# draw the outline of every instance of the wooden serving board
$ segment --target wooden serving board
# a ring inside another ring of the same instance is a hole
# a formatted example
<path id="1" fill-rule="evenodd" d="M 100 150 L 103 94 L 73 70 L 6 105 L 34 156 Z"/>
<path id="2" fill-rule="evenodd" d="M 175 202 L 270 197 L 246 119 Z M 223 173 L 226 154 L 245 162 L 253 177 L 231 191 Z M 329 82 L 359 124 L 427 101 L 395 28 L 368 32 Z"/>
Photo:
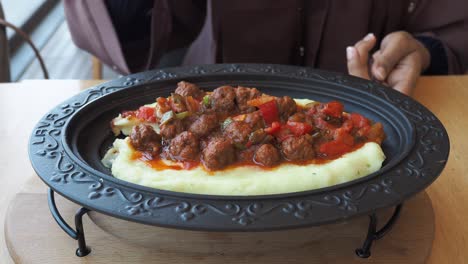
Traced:
<path id="1" fill-rule="evenodd" d="M 157 247 L 146 241 L 138 241 L 138 236 L 132 236 L 133 231 L 135 223 L 131 223 L 121 232 L 107 229 L 114 223 L 110 218 L 105 231 L 98 226 L 106 226 L 105 218 L 98 218 L 97 225 L 87 216 L 83 218 L 86 241 L 92 251 L 88 256 L 81 258 L 75 256 L 77 242 L 66 235 L 55 222 L 48 209 L 46 193 L 27 190 L 15 196 L 8 209 L 5 226 L 5 236 L 10 254 L 16 263 L 198 263 L 362 263 L 425 263 L 431 249 L 434 236 L 434 216 L 430 200 L 425 191 L 405 203 L 400 217 L 393 230 L 382 239 L 375 242 L 372 248 L 372 256 L 366 260 L 355 256 L 354 250 L 362 245 L 366 235 L 369 220 L 366 216 L 355 218 L 347 222 L 317 227 L 278 232 L 246 233 L 224 233 L 198 232 L 175 230 L 169 230 L 162 228 L 146 229 L 154 233 L 154 238 L 160 237 L 164 241 L 165 247 Z M 78 206 L 56 195 L 56 200 L 59 210 L 66 221 L 71 224 Z M 392 210 L 386 210 L 378 215 L 389 215 Z M 379 227 L 387 220 L 379 218 Z M 247 247 L 245 243 L 253 243 Z M 213 241 L 217 246 L 213 248 Z"/>

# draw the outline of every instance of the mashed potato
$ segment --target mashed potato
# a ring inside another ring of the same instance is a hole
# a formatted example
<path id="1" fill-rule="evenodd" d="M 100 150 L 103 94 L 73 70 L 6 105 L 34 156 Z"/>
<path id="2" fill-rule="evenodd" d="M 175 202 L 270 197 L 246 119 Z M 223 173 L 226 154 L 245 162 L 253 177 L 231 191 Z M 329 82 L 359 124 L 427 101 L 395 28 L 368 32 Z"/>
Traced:
<path id="1" fill-rule="evenodd" d="M 127 139 L 117 139 L 111 152 L 115 153 L 111 169 L 114 176 L 122 180 L 149 187 L 166 190 L 189 193 L 220 195 L 260 195 L 286 193 L 310 190 L 334 185 L 350 181 L 370 174 L 380 169 L 385 156 L 378 144 L 370 142 L 353 152 L 348 153 L 337 159 L 324 164 L 311 164 L 307 165 L 283 164 L 272 169 L 263 169 L 256 166 L 238 167 L 209 173 L 201 166 L 188 170 L 177 170 L 169 169 L 157 171 L 153 169 L 143 161 L 133 158 L 133 150 Z"/>

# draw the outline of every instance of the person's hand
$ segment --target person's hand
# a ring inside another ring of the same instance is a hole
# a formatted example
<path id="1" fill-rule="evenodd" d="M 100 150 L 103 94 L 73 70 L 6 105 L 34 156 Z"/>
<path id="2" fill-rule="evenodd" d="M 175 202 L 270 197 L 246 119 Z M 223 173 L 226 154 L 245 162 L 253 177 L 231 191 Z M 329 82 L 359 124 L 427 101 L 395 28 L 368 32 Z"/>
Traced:
<path id="1" fill-rule="evenodd" d="M 381 43 L 380 49 L 373 53 L 371 62 L 369 63 L 369 54 L 376 43 L 376 39 L 373 34 L 369 34 L 361 40 L 351 47 L 347 47 L 346 53 L 348 70 L 349 74 L 363 78 L 370 79 L 374 78 L 405 94 L 410 95 L 416 84 L 417 80 L 420 75 L 430 64 L 430 55 L 427 49 L 409 33 L 402 31 L 394 32 L 385 36 Z"/>

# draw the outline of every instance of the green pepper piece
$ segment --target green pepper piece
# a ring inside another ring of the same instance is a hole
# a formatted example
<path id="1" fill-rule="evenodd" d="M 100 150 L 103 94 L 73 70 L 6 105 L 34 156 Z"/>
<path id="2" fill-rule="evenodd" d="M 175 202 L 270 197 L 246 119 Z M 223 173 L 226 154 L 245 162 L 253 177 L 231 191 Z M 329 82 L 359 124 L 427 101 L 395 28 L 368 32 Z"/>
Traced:
<path id="1" fill-rule="evenodd" d="M 183 119 L 189 116 L 190 114 L 190 112 L 188 111 L 183 111 L 185 112 L 178 113 L 175 115 L 177 119 Z"/>
<path id="2" fill-rule="evenodd" d="M 210 106 L 210 97 L 209 95 L 205 95 L 203 98 L 203 104 L 206 106 Z"/>

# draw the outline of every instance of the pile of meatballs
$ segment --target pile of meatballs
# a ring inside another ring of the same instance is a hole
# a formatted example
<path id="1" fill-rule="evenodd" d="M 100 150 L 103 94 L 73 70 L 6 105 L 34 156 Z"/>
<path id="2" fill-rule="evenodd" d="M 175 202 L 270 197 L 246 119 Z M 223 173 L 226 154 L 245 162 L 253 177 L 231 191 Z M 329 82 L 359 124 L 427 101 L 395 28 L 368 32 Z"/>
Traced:
<path id="1" fill-rule="evenodd" d="M 268 132 L 272 125 L 267 123 L 263 111 L 249 103 L 254 99 L 267 96 L 255 88 L 241 87 L 235 87 L 227 85 L 219 87 L 210 92 L 205 92 L 195 84 L 183 81 L 178 84 L 174 93 L 169 98 L 158 98 L 152 121 L 158 124 L 160 130 L 158 134 L 149 123 L 143 123 L 134 127 L 130 135 L 130 143 L 135 149 L 146 153 L 154 159 L 167 159 L 180 162 L 188 162 L 201 164 L 209 171 L 220 170 L 230 166 L 236 166 L 253 165 L 265 167 L 274 167 L 286 161 L 299 162 L 313 159 L 317 156 L 314 146 L 314 136 L 315 130 L 303 135 L 294 135 L 286 137 L 278 137 Z M 279 97 L 268 96 L 274 100 L 278 122 L 283 124 L 289 121 L 314 123 L 305 114 L 306 109 L 297 105 L 293 99 L 287 96 Z"/>

